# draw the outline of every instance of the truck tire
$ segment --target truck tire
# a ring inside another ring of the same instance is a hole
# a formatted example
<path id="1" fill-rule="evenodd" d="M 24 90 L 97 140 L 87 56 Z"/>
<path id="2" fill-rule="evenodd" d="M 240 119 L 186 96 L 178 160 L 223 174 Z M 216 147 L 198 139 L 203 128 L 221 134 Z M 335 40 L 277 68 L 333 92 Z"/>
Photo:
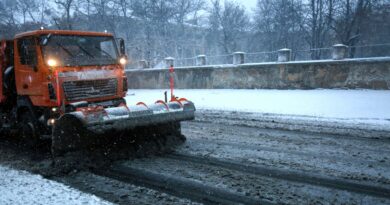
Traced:
<path id="1" fill-rule="evenodd" d="M 38 128 L 37 124 L 34 119 L 30 112 L 24 112 L 21 116 L 19 126 L 20 135 L 23 141 L 22 143 L 29 148 L 33 148 L 37 146 L 38 144 L 39 139 Z"/>

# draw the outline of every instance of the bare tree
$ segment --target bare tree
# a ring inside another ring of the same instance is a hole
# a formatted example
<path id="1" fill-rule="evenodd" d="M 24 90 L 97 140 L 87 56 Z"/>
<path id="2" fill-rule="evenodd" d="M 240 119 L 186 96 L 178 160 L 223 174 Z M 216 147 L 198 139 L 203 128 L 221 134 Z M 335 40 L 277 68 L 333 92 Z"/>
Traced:
<path id="1" fill-rule="evenodd" d="M 253 28 L 255 39 L 259 42 L 251 47 L 260 50 L 272 51 L 283 48 L 289 48 L 296 50 L 303 47 L 302 36 L 303 31 L 301 26 L 303 22 L 303 6 L 301 1 L 291 0 L 258 0 L 254 18 L 254 28 Z"/>
<path id="2" fill-rule="evenodd" d="M 351 47 L 351 57 L 360 54 L 354 47 L 359 44 L 388 43 L 390 32 L 390 8 L 389 0 L 258 0 L 257 6 L 252 17 L 252 22 L 245 8 L 232 0 L 213 0 L 208 5 L 206 0 L 53 0 L 54 4 L 48 4 L 46 0 L 0 0 L 0 37 L 11 38 L 17 32 L 36 29 L 43 25 L 60 29 L 75 29 L 99 31 L 107 30 L 126 39 L 128 52 L 132 59 L 145 59 L 151 62 L 157 62 L 168 56 L 172 56 L 176 58 L 186 58 L 201 54 L 214 55 L 230 53 L 239 50 L 252 52 L 261 51 L 273 51 L 286 47 L 296 50 L 312 48 L 311 58 L 316 59 L 327 57 L 321 48 L 328 47 L 335 43 L 343 43 Z M 378 49 L 364 50 L 375 55 L 381 55 L 389 49 Z"/>
<path id="3" fill-rule="evenodd" d="M 378 1 L 374 0 L 346 0 L 342 1 L 338 1 L 338 8 L 334 23 L 333 29 L 336 35 L 338 41 L 344 44 L 352 47 L 350 54 L 350 58 L 354 56 L 355 50 L 353 47 L 361 40 L 361 35 L 363 30 L 364 30 L 363 26 L 365 23 L 370 21 L 370 15 L 373 11 L 373 5 L 374 3 L 378 4 Z"/>
<path id="4" fill-rule="evenodd" d="M 47 4 L 46 0 L 41 0 L 39 1 L 41 2 L 37 3 L 39 8 L 39 22 L 41 25 L 42 26 L 46 24 L 46 20 L 50 20 L 52 16 L 53 12 L 51 6 Z M 40 0 L 35 0 L 38 1 Z"/>
<path id="5" fill-rule="evenodd" d="M 323 54 L 323 50 L 315 50 L 318 48 L 322 48 L 329 45 L 331 37 L 331 27 L 333 19 L 335 7 L 335 0 L 310 0 L 308 4 L 306 4 L 305 10 L 308 15 L 305 18 L 306 20 L 302 26 L 306 33 L 305 39 L 309 45 L 312 50 L 311 55 L 312 59 L 319 59 Z"/>
<path id="6" fill-rule="evenodd" d="M 205 1 L 203 0 L 174 0 L 174 5 L 176 9 L 174 16 L 175 21 L 181 26 L 183 32 L 186 26 L 184 24 L 186 20 L 190 21 L 196 19 L 197 13 L 199 10 L 203 9 L 205 5 Z M 191 13 L 192 14 L 194 15 L 190 17 Z"/>
<path id="7" fill-rule="evenodd" d="M 18 31 L 18 27 L 20 24 L 16 19 L 14 11 L 18 11 L 17 3 L 14 1 L 10 0 L 7 0 L 0 2 L 0 37 L 5 38 L 10 38 Z"/>
<path id="8" fill-rule="evenodd" d="M 34 23 L 36 21 L 35 16 L 33 13 L 34 12 L 37 10 L 38 10 L 38 5 L 36 1 L 37 0 L 17 0 L 16 2 L 20 12 L 22 13 L 23 19 L 23 24 L 25 24 L 27 19 L 27 15 Z"/>
<path id="9" fill-rule="evenodd" d="M 225 53 L 231 53 L 238 50 L 243 48 L 239 45 L 239 41 L 243 39 L 243 34 L 248 31 L 249 27 L 249 18 L 244 7 L 232 1 L 226 0 L 223 6 L 219 0 L 214 0 L 210 11 L 209 20 L 209 26 L 210 32 L 218 42 L 223 49 Z"/>
<path id="10" fill-rule="evenodd" d="M 104 29 L 104 30 L 108 30 L 111 32 L 115 33 L 116 31 L 117 15 L 114 15 L 113 6 L 114 5 L 112 1 L 110 0 L 96 0 L 92 2 L 92 4 L 96 12 L 96 15 L 95 15 L 99 20 L 100 23 Z"/>
<path id="11" fill-rule="evenodd" d="M 74 0 L 55 0 L 55 3 L 63 10 L 64 10 L 66 22 L 66 28 L 70 30 L 72 30 L 71 12 L 71 9 L 74 2 Z M 58 26 L 60 27 L 59 23 L 57 18 L 54 19 L 54 20 L 57 25 Z"/>

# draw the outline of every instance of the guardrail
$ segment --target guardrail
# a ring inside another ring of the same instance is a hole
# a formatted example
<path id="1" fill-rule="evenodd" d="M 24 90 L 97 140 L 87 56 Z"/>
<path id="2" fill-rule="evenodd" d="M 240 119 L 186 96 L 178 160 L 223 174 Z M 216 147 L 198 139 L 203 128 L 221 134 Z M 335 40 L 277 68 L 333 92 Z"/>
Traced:
<path id="1" fill-rule="evenodd" d="M 390 43 L 386 43 L 384 44 L 377 44 L 357 46 L 348 46 L 341 44 L 332 45 L 332 47 L 293 51 L 292 49 L 284 48 L 276 51 L 264 52 L 254 52 L 250 53 L 240 52 L 236 52 L 232 54 L 210 56 L 202 55 L 194 56 L 196 57 L 174 59 L 171 56 L 164 59 L 154 59 L 151 63 L 144 60 L 134 61 L 126 68 L 130 69 L 135 68 L 139 69 L 156 68 L 169 68 L 169 66 L 173 65 L 177 67 L 203 66 L 210 65 L 216 65 L 233 64 L 235 65 L 253 63 L 276 62 L 302 61 L 321 60 L 339 60 L 351 58 L 389 57 L 390 57 Z"/>

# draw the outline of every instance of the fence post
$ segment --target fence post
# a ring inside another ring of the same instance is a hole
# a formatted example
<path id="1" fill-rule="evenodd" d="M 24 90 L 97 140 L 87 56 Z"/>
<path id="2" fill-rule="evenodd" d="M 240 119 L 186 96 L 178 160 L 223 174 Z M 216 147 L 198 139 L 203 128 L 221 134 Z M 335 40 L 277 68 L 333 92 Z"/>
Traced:
<path id="1" fill-rule="evenodd" d="M 139 62 L 139 66 L 141 69 L 145 69 L 149 67 L 147 61 L 145 60 L 140 60 Z"/>
<path id="2" fill-rule="evenodd" d="M 245 62 L 245 53 L 243 52 L 237 52 L 233 53 L 233 64 L 235 65 L 244 64 Z"/>
<path id="3" fill-rule="evenodd" d="M 203 66 L 207 64 L 207 62 L 206 55 L 198 55 L 196 58 L 196 66 Z"/>
<path id="4" fill-rule="evenodd" d="M 335 44 L 337 45 L 333 45 L 332 55 L 332 59 L 335 60 L 341 60 L 346 58 L 347 56 L 348 50 L 347 52 L 348 47 L 346 45 L 342 44 Z"/>
<path id="5" fill-rule="evenodd" d="M 291 60 L 291 49 L 286 48 L 278 50 L 278 62 L 287 62 Z"/>
<path id="6" fill-rule="evenodd" d="M 172 57 L 169 57 L 165 58 L 165 64 L 166 68 L 171 68 L 169 67 L 174 66 L 174 61 L 176 60 Z"/>

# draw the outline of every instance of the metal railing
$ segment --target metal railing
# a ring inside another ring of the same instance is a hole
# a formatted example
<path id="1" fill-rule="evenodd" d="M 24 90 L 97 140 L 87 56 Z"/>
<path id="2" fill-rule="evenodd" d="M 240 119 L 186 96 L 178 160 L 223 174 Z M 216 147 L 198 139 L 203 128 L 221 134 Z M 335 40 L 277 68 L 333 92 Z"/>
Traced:
<path id="1" fill-rule="evenodd" d="M 340 44 L 335 45 L 331 47 L 302 50 L 295 50 L 283 49 L 275 51 L 265 52 L 257 52 L 245 53 L 240 55 L 236 55 L 237 53 L 223 55 L 205 56 L 204 55 L 200 56 L 175 59 L 173 64 L 177 67 L 179 67 L 213 65 L 252 63 L 254 63 L 296 61 L 325 60 L 331 59 L 336 60 L 351 58 L 361 58 L 384 57 L 390 57 L 390 43 L 385 43 L 383 44 L 377 44 L 353 46 L 350 47 Z M 128 69 L 137 68 L 165 68 L 167 67 L 165 59 L 153 59 L 153 61 L 149 62 L 135 60 L 127 67 Z M 237 58 L 243 58 L 238 60 Z"/>

